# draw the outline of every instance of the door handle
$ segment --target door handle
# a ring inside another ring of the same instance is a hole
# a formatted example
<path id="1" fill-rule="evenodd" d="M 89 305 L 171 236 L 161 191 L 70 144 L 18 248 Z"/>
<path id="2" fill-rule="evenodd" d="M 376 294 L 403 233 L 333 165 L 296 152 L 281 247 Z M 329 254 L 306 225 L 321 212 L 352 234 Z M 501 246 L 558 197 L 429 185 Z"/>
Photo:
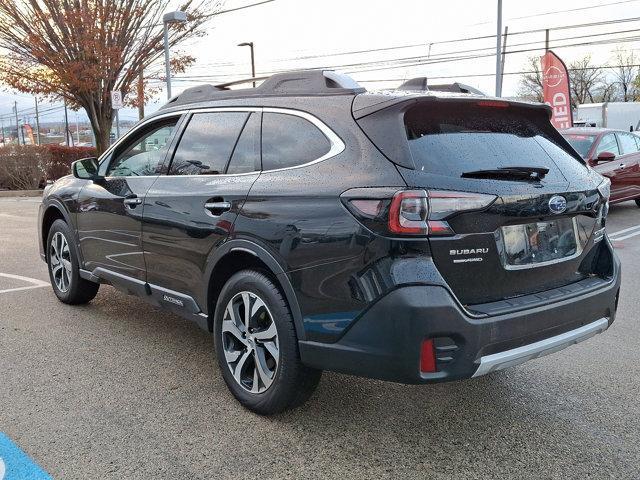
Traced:
<path id="1" fill-rule="evenodd" d="M 123 202 L 128 208 L 134 208 L 138 205 L 142 204 L 142 199 L 137 197 L 138 196 L 129 196 L 131 197 L 126 197 Z"/>
<path id="2" fill-rule="evenodd" d="M 204 205 L 205 209 L 213 215 L 218 216 L 227 211 L 231 209 L 231 203 L 227 201 L 217 201 L 213 202 L 206 202 Z"/>

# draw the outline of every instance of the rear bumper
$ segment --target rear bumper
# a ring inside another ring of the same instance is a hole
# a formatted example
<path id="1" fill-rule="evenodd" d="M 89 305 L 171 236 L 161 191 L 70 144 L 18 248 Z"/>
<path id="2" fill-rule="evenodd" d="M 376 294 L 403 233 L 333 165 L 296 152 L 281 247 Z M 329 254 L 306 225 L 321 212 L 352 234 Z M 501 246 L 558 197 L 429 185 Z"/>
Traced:
<path id="1" fill-rule="evenodd" d="M 299 341 L 302 361 L 308 366 L 350 374 L 405 383 L 427 383 L 479 376 L 557 351 L 606 330 L 615 319 L 620 281 L 620 263 L 614 256 L 613 275 L 610 279 L 590 280 L 587 287 L 556 295 L 552 291 L 536 296 L 539 301 L 531 301 L 528 308 L 522 305 L 515 311 L 491 315 L 474 316 L 460 306 L 445 287 L 439 286 L 408 286 L 396 289 L 371 306 L 346 332 L 339 341 L 332 343 Z M 423 339 L 435 339 L 436 347 L 437 373 L 420 373 L 420 349 Z"/>

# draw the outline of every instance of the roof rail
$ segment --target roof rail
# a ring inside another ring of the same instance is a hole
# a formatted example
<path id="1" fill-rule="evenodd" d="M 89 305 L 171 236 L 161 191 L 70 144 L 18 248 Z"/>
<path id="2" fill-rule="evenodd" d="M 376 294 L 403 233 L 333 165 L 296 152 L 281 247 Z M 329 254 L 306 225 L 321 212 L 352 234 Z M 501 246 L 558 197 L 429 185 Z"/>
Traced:
<path id="1" fill-rule="evenodd" d="M 450 84 L 428 85 L 427 77 L 418 77 L 406 81 L 397 88 L 397 90 L 412 91 L 434 91 L 458 93 L 463 93 L 486 96 L 482 91 L 468 85 L 456 82 Z"/>
<path id="2" fill-rule="evenodd" d="M 239 80 L 216 85 L 205 84 L 187 89 L 167 102 L 162 108 L 167 108 L 179 105 L 222 98 L 226 96 L 243 97 L 258 95 L 322 95 L 355 94 L 367 91 L 350 77 L 331 70 L 319 70 L 303 70 L 279 73 L 266 77 L 258 77 Z M 259 87 L 234 90 L 228 88 L 232 86 L 252 83 L 259 81 L 264 81 Z"/>

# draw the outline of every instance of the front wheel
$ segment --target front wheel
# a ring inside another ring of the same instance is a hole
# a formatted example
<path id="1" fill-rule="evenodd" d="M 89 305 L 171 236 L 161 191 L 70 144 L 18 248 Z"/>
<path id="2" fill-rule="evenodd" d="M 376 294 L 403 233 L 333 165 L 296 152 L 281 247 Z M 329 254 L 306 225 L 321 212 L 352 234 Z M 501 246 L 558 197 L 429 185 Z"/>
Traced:
<path id="1" fill-rule="evenodd" d="M 79 258 L 76 245 L 73 241 L 74 237 L 70 228 L 63 220 L 56 220 L 51 226 L 47 240 L 47 260 L 50 279 L 54 292 L 60 301 L 69 304 L 83 304 L 92 300 L 98 292 L 99 284 L 88 281 L 80 277 L 79 268 Z"/>
<path id="2" fill-rule="evenodd" d="M 217 360 L 227 386 L 243 406 L 259 414 L 269 415 L 293 408 L 305 402 L 316 388 L 322 372 L 305 366 L 301 363 L 293 320 L 286 301 L 279 290 L 267 276 L 257 271 L 246 270 L 234 274 L 223 287 L 216 307 L 214 321 L 214 338 Z"/>
<path id="3" fill-rule="evenodd" d="M 639 208 L 640 206 L 640 198 L 636 198 L 635 201 L 636 204 Z"/>

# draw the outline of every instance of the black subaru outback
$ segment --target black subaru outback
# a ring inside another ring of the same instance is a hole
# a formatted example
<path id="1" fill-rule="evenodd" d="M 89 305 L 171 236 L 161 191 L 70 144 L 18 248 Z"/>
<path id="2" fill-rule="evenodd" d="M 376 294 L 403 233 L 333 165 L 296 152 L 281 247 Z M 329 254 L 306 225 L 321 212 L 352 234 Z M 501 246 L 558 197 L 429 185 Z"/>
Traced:
<path id="1" fill-rule="evenodd" d="M 254 89 L 229 89 L 229 85 L 190 88 L 136 126 L 99 158 L 82 159 L 73 165 L 73 175 L 58 180 L 44 195 L 39 219 L 41 256 L 48 264 L 53 291 L 63 303 L 78 304 L 90 301 L 104 282 L 192 320 L 214 335 L 217 361 L 229 389 L 244 406 L 264 415 L 303 403 L 314 390 L 324 369 L 404 383 L 426 383 L 479 376 L 559 350 L 606 330 L 615 318 L 620 282 L 620 264 L 604 231 L 610 184 L 587 165 L 550 123 L 548 106 L 487 98 L 458 83 L 428 88 L 423 80 L 411 81 L 394 90 L 368 93 L 350 78 L 331 71 L 306 71 L 274 75 Z"/>

